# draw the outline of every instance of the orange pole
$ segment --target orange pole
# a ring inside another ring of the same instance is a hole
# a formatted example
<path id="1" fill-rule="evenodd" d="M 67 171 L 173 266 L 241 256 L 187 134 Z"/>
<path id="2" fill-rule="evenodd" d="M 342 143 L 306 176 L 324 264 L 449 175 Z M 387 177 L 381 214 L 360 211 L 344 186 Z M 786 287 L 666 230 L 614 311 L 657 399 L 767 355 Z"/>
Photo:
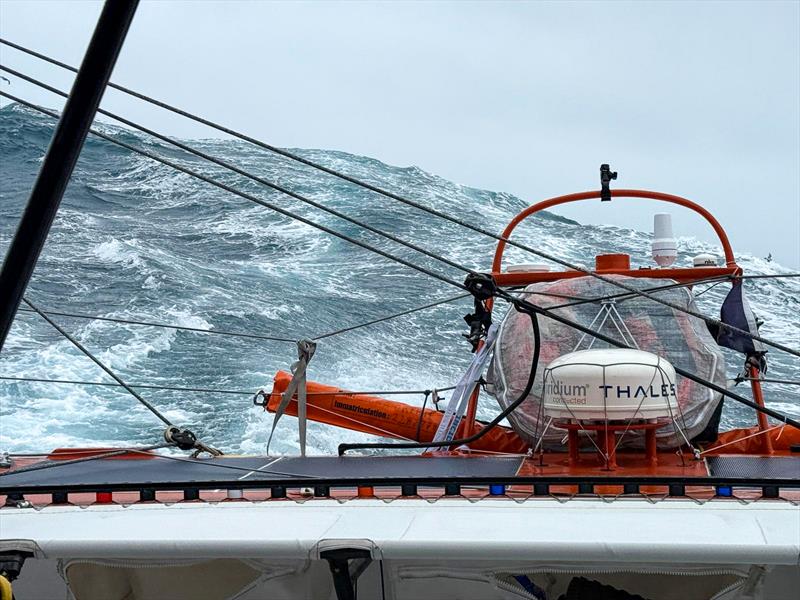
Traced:
<path id="1" fill-rule="evenodd" d="M 761 408 L 765 406 L 760 380 L 760 371 L 758 367 L 748 364 L 746 368 L 746 372 L 751 380 L 751 384 L 754 400 Z M 769 428 L 767 417 L 764 413 L 758 411 L 757 416 L 759 431 L 766 432 Z M 763 447 L 766 454 L 773 454 L 773 449 L 771 437 L 767 434 L 761 436 L 763 439 Z"/>
<path id="2" fill-rule="evenodd" d="M 461 434 L 462 437 L 466 437 L 471 435 L 476 432 L 475 426 L 476 420 L 478 398 L 480 394 L 480 385 L 477 385 L 470 398 L 465 417 L 465 422 L 463 430 Z M 478 346 L 480 348 L 482 344 Z"/>
<path id="3" fill-rule="evenodd" d="M 432 408 L 423 409 L 405 403 L 367 395 L 350 394 L 336 387 L 307 381 L 307 418 L 314 421 L 352 430 L 380 436 L 425 442 L 432 441 L 443 414 Z M 471 446 L 472 450 L 495 452 L 526 453 L 529 445 L 511 429 L 500 426 L 494 428 Z M 279 371 L 274 378 L 274 386 L 263 409 L 274 413 L 281 401 L 281 394 L 286 390 L 292 377 L 289 373 Z M 298 407 L 295 395 L 285 408 L 285 415 L 297 417 Z M 475 422 L 474 429 L 478 432 L 484 425 Z M 466 424 L 462 421 L 461 431 Z"/>

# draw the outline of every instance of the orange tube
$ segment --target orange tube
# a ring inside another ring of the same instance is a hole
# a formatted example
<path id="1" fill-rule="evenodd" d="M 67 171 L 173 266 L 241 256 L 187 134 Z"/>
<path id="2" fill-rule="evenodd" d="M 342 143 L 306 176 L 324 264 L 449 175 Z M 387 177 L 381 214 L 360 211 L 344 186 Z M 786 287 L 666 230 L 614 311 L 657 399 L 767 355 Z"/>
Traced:
<path id="1" fill-rule="evenodd" d="M 307 415 L 310 420 L 365 433 L 386 437 L 423 442 L 432 441 L 443 414 L 434 409 L 426 408 L 423 412 L 419 407 L 374 396 L 352 394 L 335 387 L 307 381 Z M 503 453 L 526 453 L 529 446 L 510 428 L 497 426 L 469 447 L 474 450 Z M 273 389 L 265 406 L 267 412 L 275 412 L 280 402 L 281 395 L 286 389 L 291 379 L 291 374 L 280 370 L 275 376 Z M 286 407 L 285 415 L 297 416 L 297 401 L 295 395 Z M 477 430 L 483 426 L 477 422 Z"/>
<path id="2" fill-rule="evenodd" d="M 749 363 L 746 369 L 750 380 L 754 400 L 762 409 L 765 405 L 760 380 L 760 370 L 755 366 Z M 758 411 L 757 416 L 758 427 L 760 431 L 764 432 L 769 429 L 769 423 L 765 414 Z M 771 439 L 768 435 L 762 435 L 763 451 L 768 454 L 772 454 L 773 450 Z"/>
<path id="3" fill-rule="evenodd" d="M 611 190 L 611 197 L 627 197 L 649 199 L 668 202 L 688 208 L 703 216 L 716 232 L 725 253 L 727 267 L 736 267 L 735 257 L 726 233 L 720 224 L 712 214 L 701 206 L 685 198 L 669 194 L 644 190 L 624 189 Z M 512 220 L 503 232 L 502 237 L 508 239 L 519 223 L 535 213 L 557 205 L 584 200 L 600 198 L 600 191 L 588 191 L 556 197 L 540 202 L 525 209 L 516 216 Z M 503 253 L 507 242 L 500 240 L 497 245 L 492 268 L 493 273 L 500 273 Z"/>

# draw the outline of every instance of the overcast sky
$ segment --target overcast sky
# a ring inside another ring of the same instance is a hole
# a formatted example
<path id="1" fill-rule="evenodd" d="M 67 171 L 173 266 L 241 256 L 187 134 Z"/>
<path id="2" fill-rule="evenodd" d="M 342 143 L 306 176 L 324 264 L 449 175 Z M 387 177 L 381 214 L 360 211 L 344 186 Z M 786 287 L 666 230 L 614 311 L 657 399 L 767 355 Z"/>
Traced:
<path id="1" fill-rule="evenodd" d="M 656 189 L 692 198 L 713 211 L 730 233 L 735 249 L 773 257 L 792 268 L 800 266 L 800 5 L 796 2 L 379 3 L 291 2 L 158 2 L 142 2 L 113 76 L 113 80 L 280 146 L 346 150 L 400 165 L 414 165 L 465 185 L 512 193 L 530 201 L 597 187 L 599 163 L 608 162 L 621 174 L 617 186 Z M 72 64 L 78 65 L 102 5 L 94 2 L 0 0 L 1 36 Z M 667 206 L 633 201 L 582 204 L 559 211 L 582 222 L 619 224 L 650 230 L 653 214 Z M 214 132 L 108 91 L 103 106 L 170 134 L 187 137 L 214 137 Z M 72 77 L 2 46 L 1 61 L 65 89 Z M 675 216 L 675 234 L 714 239 L 707 224 L 679 209 L 669 209 Z M 57 99 L 11 77 L 11 92 L 48 106 L 61 106 Z"/>

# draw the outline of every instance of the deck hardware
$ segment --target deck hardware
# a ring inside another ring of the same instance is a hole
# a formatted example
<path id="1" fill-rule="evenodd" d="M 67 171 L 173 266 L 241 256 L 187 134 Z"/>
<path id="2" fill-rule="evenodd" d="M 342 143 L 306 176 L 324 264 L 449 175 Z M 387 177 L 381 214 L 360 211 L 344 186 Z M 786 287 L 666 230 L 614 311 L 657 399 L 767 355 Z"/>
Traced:
<path id="1" fill-rule="evenodd" d="M 578 494 L 594 494 L 594 484 L 590 483 L 578 483 Z"/>
<path id="2" fill-rule="evenodd" d="M 68 504 L 68 493 L 64 491 L 58 491 L 52 493 L 51 498 L 51 504 Z"/>
<path id="3" fill-rule="evenodd" d="M 286 486 L 270 486 L 271 499 L 281 499 L 286 498 Z"/>
<path id="4" fill-rule="evenodd" d="M 22 508 L 28 508 L 32 506 L 30 502 L 23 497 L 25 496 L 21 493 L 16 493 L 12 492 L 7 494 L 5 502 L 5 506 L 11 507 Z"/>
<path id="5" fill-rule="evenodd" d="M 685 485 L 678 483 L 674 484 L 670 484 L 668 487 L 668 492 L 669 496 L 685 496 Z"/>
<path id="6" fill-rule="evenodd" d="M 765 498 L 779 498 L 779 487 L 774 485 L 768 485 L 762 487 L 762 496 Z"/>
<path id="7" fill-rule="evenodd" d="M 446 483 L 444 486 L 444 494 L 447 496 L 461 496 L 461 485 L 457 483 Z"/>
<path id="8" fill-rule="evenodd" d="M 9 582 L 13 582 L 19 575 L 22 569 L 26 559 L 33 556 L 32 552 L 17 550 L 13 550 L 0 553 L 0 575 L 6 578 Z"/>
<path id="9" fill-rule="evenodd" d="M 616 180 L 618 173 L 610 171 L 610 166 L 607 164 L 601 164 L 600 168 L 601 182 L 601 202 L 611 201 L 610 180 Z"/>
<path id="10" fill-rule="evenodd" d="M 196 501 L 200 499 L 199 492 L 199 488 L 187 488 L 183 490 L 183 497 L 184 501 Z"/>
<path id="11" fill-rule="evenodd" d="M 626 483 L 623 487 L 623 494 L 640 494 L 640 488 L 639 484 L 631 483 Z"/>
<path id="12" fill-rule="evenodd" d="M 546 496 L 550 494 L 550 488 L 549 484 L 545 483 L 535 483 L 533 486 L 533 494 L 536 496 Z"/>
<path id="13" fill-rule="evenodd" d="M 407 497 L 410 496 L 414 496 L 418 495 L 417 485 L 413 484 L 402 484 L 401 487 L 401 496 Z"/>
<path id="14" fill-rule="evenodd" d="M 322 551 L 319 557 L 328 561 L 332 576 L 337 600 L 356 600 L 356 591 L 355 583 L 372 561 L 371 551 L 361 548 L 338 548 L 336 549 Z"/>
<path id="15" fill-rule="evenodd" d="M 491 484 L 489 487 L 489 494 L 493 496 L 500 496 L 505 495 L 506 490 L 505 485 L 501 484 Z"/>
<path id="16" fill-rule="evenodd" d="M 156 500 L 156 493 L 154 489 L 144 488 L 139 490 L 139 502 L 152 502 Z"/>
<path id="17" fill-rule="evenodd" d="M 732 486 L 728 485 L 716 485 L 716 495 L 720 497 L 733 497 L 733 490 Z"/>
<path id="18" fill-rule="evenodd" d="M 239 500 L 243 499 L 243 488 L 227 488 L 226 499 L 229 500 Z"/>
<path id="19" fill-rule="evenodd" d="M 326 485 L 314 485 L 314 497 L 330 497 L 330 486 Z"/>
<path id="20" fill-rule="evenodd" d="M 360 498 L 365 498 L 374 497 L 374 490 L 373 486 L 364 485 L 362 486 L 358 486 L 357 491 L 357 496 Z"/>

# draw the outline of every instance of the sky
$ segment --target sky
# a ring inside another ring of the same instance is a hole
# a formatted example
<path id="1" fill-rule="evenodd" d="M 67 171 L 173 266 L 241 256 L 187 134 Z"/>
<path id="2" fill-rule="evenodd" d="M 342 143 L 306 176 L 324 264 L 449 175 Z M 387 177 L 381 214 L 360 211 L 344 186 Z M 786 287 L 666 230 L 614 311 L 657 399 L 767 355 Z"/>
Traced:
<path id="1" fill-rule="evenodd" d="M 530 202 L 598 187 L 601 162 L 620 172 L 616 187 L 653 189 L 691 198 L 712 211 L 729 232 L 734 248 L 800 268 L 800 2 L 382 2 L 210 2 L 142 1 L 111 80 L 279 146 L 344 150 L 401 166 L 414 165 L 463 185 L 512 193 Z M 0 0 L 0 35 L 73 65 L 79 64 L 102 4 L 96 2 Z M 636 199 L 581 203 L 555 211 L 585 223 L 615 224 L 650 231 L 654 212 L 673 212 L 675 234 L 714 241 L 713 231 L 699 216 L 676 207 Z M 183 137 L 219 137 L 214 131 L 108 90 L 102 106 L 168 134 Z M 0 61 L 65 90 L 72 75 L 1 46 Z M 61 107 L 60 100 L 10 76 L 13 84 L 0 83 L 8 91 L 46 106 Z"/>

